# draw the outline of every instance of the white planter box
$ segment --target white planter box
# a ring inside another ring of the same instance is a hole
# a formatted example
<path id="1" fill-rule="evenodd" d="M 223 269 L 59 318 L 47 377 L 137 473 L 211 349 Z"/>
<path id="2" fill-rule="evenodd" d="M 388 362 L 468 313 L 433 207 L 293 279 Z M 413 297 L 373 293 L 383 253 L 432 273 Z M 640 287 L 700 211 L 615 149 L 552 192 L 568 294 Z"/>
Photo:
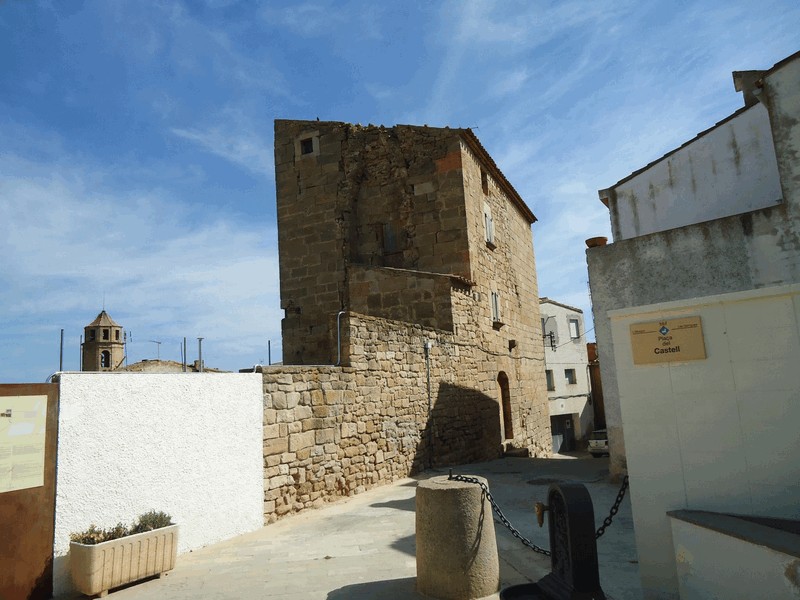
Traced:
<path id="1" fill-rule="evenodd" d="M 81 544 L 76 542 L 70 542 L 69 562 L 72 578 L 76 589 L 83 594 L 105 596 L 110 589 L 152 576 L 159 575 L 174 568 L 177 552 L 178 524 L 94 545 Z"/>

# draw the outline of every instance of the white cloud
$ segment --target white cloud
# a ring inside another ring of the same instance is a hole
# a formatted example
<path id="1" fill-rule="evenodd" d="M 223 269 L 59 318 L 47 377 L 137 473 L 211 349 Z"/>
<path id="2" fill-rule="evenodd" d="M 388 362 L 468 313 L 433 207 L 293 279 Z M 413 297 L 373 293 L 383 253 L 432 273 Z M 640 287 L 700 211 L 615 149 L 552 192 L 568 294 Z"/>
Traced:
<path id="1" fill-rule="evenodd" d="M 498 75 L 497 79 L 490 88 L 490 96 L 496 97 L 500 97 L 519 92 L 522 87 L 527 81 L 529 77 L 528 72 L 526 68 L 521 68 L 506 72 Z"/>
<path id="2" fill-rule="evenodd" d="M 261 13 L 261 17 L 271 26 L 283 26 L 296 33 L 305 37 L 316 37 L 329 33 L 332 28 L 343 26 L 348 20 L 338 5 L 332 6 L 328 3 L 320 3 L 306 2 L 277 9 L 270 7 L 265 7 Z"/>
<path id="3" fill-rule="evenodd" d="M 253 134 L 241 130 L 233 131 L 221 126 L 214 126 L 203 130 L 195 129 L 172 128 L 170 131 L 177 136 L 195 143 L 206 150 L 252 172 L 262 177 L 272 177 L 274 168 L 274 161 L 272 149 L 266 145 L 265 141 Z"/>
<path id="4" fill-rule="evenodd" d="M 0 168 L 0 251 L 6 260 L 0 262 L 0 308 L 2 328 L 30 333 L 45 325 L 66 327 L 69 347 L 75 346 L 85 324 L 92 320 L 105 301 L 109 314 L 137 336 L 129 348 L 130 360 L 154 356 L 155 347 L 144 339 L 163 339 L 162 357 L 177 359 L 175 351 L 182 337 L 206 336 L 204 356 L 210 366 L 233 369 L 257 362 L 265 352 L 267 338 L 274 340 L 273 355 L 278 356 L 280 344 L 280 317 L 275 227 L 258 218 L 242 221 L 215 214 L 213 207 L 206 208 L 202 223 L 193 218 L 193 209 L 167 194 L 142 191 L 119 190 L 99 185 L 108 175 L 73 165 L 65 169 L 58 165 L 34 165 L 13 157 L 13 169 Z M 0 380 L 14 378 L 0 367 Z"/>

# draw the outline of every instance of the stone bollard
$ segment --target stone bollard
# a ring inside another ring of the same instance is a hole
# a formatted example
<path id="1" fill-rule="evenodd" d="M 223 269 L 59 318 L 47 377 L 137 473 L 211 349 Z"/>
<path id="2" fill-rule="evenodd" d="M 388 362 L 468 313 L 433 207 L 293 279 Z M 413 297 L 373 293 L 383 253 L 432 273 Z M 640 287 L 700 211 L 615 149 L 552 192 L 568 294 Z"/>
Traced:
<path id="1" fill-rule="evenodd" d="M 499 588 L 499 565 L 492 510 L 480 487 L 476 484 L 449 480 L 446 475 L 419 482 L 416 493 L 416 545 L 417 591 L 427 596 L 442 600 L 467 600 L 485 597 L 497 592 Z M 481 482 L 486 483 L 486 479 L 478 478 Z"/>

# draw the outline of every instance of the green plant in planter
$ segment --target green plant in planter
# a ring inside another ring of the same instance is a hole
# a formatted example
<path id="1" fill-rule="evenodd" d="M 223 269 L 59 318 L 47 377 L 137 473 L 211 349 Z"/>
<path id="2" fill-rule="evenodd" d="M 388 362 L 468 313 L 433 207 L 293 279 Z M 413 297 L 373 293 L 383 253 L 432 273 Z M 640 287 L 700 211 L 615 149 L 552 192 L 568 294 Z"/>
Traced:
<path id="1" fill-rule="evenodd" d="M 135 534 L 162 528 L 172 525 L 173 523 L 170 515 L 164 512 L 152 510 L 141 515 L 138 520 L 131 529 L 130 533 Z"/>
<path id="2" fill-rule="evenodd" d="M 141 515 L 132 526 L 120 523 L 108 529 L 102 529 L 93 524 L 85 531 L 72 534 L 69 555 L 70 574 L 76 589 L 86 595 L 105 595 L 111 589 L 156 575 L 161 575 L 174 568 L 177 554 L 178 528 L 167 513 L 152 510 Z"/>
<path id="3" fill-rule="evenodd" d="M 70 534 L 70 541 L 82 544 L 93 545 L 108 541 L 119 539 L 127 536 L 154 530 L 169 526 L 173 524 L 170 515 L 161 511 L 151 510 L 139 516 L 138 520 L 130 527 L 120 522 L 108 529 L 102 529 L 93 524 L 85 531 Z"/>

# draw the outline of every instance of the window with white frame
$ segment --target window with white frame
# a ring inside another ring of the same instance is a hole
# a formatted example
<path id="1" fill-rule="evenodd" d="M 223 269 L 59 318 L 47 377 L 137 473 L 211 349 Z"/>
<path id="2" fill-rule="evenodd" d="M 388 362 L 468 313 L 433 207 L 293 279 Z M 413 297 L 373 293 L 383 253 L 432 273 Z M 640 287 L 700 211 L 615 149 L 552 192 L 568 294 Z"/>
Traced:
<path id="1" fill-rule="evenodd" d="M 571 339 L 576 339 L 580 337 L 579 320 L 570 318 L 569 321 L 569 331 Z"/>
<path id="2" fill-rule="evenodd" d="M 495 240 L 493 219 L 492 215 L 491 208 L 487 203 L 484 203 L 483 213 L 484 214 L 485 239 L 487 246 L 492 248 L 495 247 Z"/>
<path id="3" fill-rule="evenodd" d="M 492 321 L 496 323 L 501 322 L 500 297 L 498 292 L 492 291 L 491 294 L 491 299 Z"/>

